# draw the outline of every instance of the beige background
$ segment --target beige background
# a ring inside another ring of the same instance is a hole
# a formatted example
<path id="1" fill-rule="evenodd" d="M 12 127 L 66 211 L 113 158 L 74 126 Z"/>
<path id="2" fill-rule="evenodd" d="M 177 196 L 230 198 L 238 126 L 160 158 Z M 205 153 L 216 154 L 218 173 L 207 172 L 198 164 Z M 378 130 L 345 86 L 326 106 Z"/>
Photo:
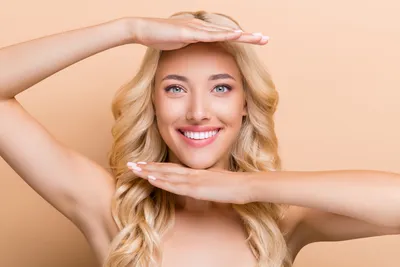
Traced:
<path id="1" fill-rule="evenodd" d="M 384 0 L 378 1 L 355 0 L 321 1 L 317 0 L 287 1 L 246 0 L 236 2 L 225 0 L 180 1 L 176 0 L 117 1 L 87 0 L 52 1 L 48 0 L 24 1 L 19 0 L 11 1 L 1 0 L 0 17 L 0 47 L 59 32 L 102 22 L 124 16 L 168 16 L 176 11 L 201 9 L 229 14 L 238 20 L 246 30 L 268 34 L 271 38 L 269 45 L 256 49 L 270 69 L 282 98 L 276 118 L 281 153 L 285 169 L 292 170 L 351 169 L 374 169 L 400 172 L 400 130 L 399 121 L 400 79 L 398 73 L 400 69 L 400 27 L 397 19 L 400 5 L 397 1 Z M 110 129 L 112 122 L 109 103 L 116 89 L 134 74 L 143 53 L 143 46 L 129 45 L 104 52 L 78 63 L 17 96 L 24 106 L 60 140 L 101 164 L 106 165 L 106 154 L 110 145 Z M 91 252 L 83 237 L 75 227 L 27 186 L 4 162 L 0 159 L 0 267 L 86 267 L 95 266 Z M 299 255 L 294 266 L 301 267 L 399 266 L 398 253 L 400 237 L 390 236 L 335 243 L 319 243 L 308 246 Z"/>

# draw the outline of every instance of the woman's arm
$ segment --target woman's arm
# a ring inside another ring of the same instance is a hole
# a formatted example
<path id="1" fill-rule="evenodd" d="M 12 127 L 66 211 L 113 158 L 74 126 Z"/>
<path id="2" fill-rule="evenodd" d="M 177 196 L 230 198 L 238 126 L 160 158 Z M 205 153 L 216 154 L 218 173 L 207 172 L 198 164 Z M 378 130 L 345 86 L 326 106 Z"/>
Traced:
<path id="1" fill-rule="evenodd" d="M 114 192 L 114 181 L 110 174 L 96 163 L 60 143 L 16 101 L 15 96 L 30 87 L 53 74 L 77 62 L 101 51 L 127 43 L 131 38 L 124 19 L 120 19 L 98 25 L 57 34 L 17 44 L 0 49 L 0 155 L 21 178 L 41 196 L 75 224 L 87 237 L 96 234 L 96 240 L 104 239 L 103 244 L 107 244 L 116 229 L 110 214 L 111 204 L 111 198 Z M 107 225 L 106 231 L 91 232 L 101 225 Z"/>
<path id="2" fill-rule="evenodd" d="M 0 49 L 0 155 L 23 180 L 42 197 L 76 225 L 85 235 L 90 243 L 100 255 L 107 252 L 107 246 L 117 229 L 111 217 L 111 199 L 115 189 L 113 177 L 104 169 L 96 163 L 62 144 L 55 138 L 19 104 L 15 98 L 21 92 L 53 74 L 81 60 L 104 50 L 127 43 L 131 37 L 127 29 L 125 20 L 120 19 L 94 26 L 57 34 L 14 45 Z"/>
<path id="3" fill-rule="evenodd" d="M 171 163 L 127 163 L 135 174 L 157 187 L 179 195 L 187 196 L 197 199 L 223 203 L 245 204 L 251 202 L 265 202 L 291 205 L 281 225 L 283 230 L 290 234 L 291 249 L 299 250 L 308 243 L 320 241 L 337 241 L 383 235 L 400 234 L 400 174 L 376 171 L 334 171 L 300 172 L 289 171 L 277 172 L 233 172 L 212 168 L 205 170 L 198 170 Z"/>
<path id="4" fill-rule="evenodd" d="M 10 99 L 26 89 L 57 72 L 75 63 L 105 50 L 130 43 L 137 43 L 163 50 L 179 49 L 191 43 L 202 42 L 236 41 L 246 43 L 263 45 L 267 43 L 261 36 L 232 31 L 233 29 L 212 24 L 196 19 L 167 19 L 127 17 L 88 27 L 77 29 L 40 38 L 0 49 L 0 99 Z"/>
<path id="5" fill-rule="evenodd" d="M 291 204 L 288 214 L 287 223 L 294 226 L 294 231 L 291 235 L 297 251 L 310 243 L 324 241 L 339 241 L 385 235 L 400 234 L 400 174 L 376 171 L 361 171 L 350 170 L 346 171 L 289 172 L 254 173 L 251 189 L 255 201 Z"/>
<path id="6" fill-rule="evenodd" d="M 304 172 L 286 171 L 280 172 L 266 173 L 262 172 L 254 174 L 253 192 L 256 201 L 282 203 L 311 208 L 347 216 L 385 227 L 391 227 L 400 228 L 400 174 L 380 171 L 370 171 L 342 170 L 340 171 L 326 171 Z"/>
<path id="7" fill-rule="evenodd" d="M 132 37 L 128 30 L 127 20 L 121 19 L 116 20 L 97 25 L 56 34 L 13 45 L 0 49 L 0 99 L 9 99 L 55 73 L 75 63 L 91 56 L 105 50 L 131 42 Z"/>

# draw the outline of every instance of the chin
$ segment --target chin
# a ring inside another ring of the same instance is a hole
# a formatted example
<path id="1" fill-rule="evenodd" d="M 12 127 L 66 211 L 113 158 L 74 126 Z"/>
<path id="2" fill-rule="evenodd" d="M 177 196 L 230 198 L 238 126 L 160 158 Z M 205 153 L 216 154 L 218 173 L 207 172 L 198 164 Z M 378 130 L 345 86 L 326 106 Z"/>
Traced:
<path id="1" fill-rule="evenodd" d="M 207 169 L 214 166 L 217 162 L 215 160 L 209 159 L 201 159 L 201 158 L 190 160 L 192 159 L 185 158 L 181 158 L 179 159 L 182 164 L 190 168 L 195 169 Z"/>

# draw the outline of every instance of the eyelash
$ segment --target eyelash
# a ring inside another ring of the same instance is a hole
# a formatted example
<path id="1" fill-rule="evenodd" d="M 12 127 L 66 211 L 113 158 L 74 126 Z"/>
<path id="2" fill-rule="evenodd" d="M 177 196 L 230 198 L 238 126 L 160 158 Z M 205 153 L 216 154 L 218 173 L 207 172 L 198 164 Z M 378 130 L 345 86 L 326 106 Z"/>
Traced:
<path id="1" fill-rule="evenodd" d="M 226 84 L 219 84 L 215 86 L 213 90 L 219 87 L 224 87 L 226 88 L 228 92 L 232 90 L 232 87 L 230 85 Z M 178 88 L 182 90 L 184 90 L 183 87 L 182 87 L 178 85 L 172 85 L 170 86 L 169 86 L 166 88 L 165 89 L 166 93 L 167 92 L 171 91 L 169 90 L 173 88 Z"/>

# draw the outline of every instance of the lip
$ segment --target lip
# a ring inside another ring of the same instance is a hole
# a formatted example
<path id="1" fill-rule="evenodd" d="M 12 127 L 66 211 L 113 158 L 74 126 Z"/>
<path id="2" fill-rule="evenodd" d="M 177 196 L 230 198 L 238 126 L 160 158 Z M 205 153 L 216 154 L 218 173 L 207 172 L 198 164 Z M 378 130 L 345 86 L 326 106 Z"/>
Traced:
<path id="1" fill-rule="evenodd" d="M 177 130 L 182 131 L 198 132 L 202 132 L 218 130 L 222 129 L 222 127 L 214 126 L 204 126 L 188 125 L 190 126 L 186 126 L 178 127 Z"/>
<path id="2" fill-rule="evenodd" d="M 188 145 L 195 148 L 200 148 L 204 147 L 213 143 L 219 135 L 221 131 L 222 128 L 218 127 L 202 127 L 200 131 L 198 127 L 197 127 L 195 131 L 192 127 L 187 127 L 183 128 L 179 128 L 177 131 L 178 133 L 185 142 Z M 209 131 L 215 131 L 213 130 L 218 130 L 218 132 L 213 136 L 209 138 L 200 140 L 192 139 L 189 138 L 184 135 L 182 131 L 190 131 L 194 132 Z"/>

